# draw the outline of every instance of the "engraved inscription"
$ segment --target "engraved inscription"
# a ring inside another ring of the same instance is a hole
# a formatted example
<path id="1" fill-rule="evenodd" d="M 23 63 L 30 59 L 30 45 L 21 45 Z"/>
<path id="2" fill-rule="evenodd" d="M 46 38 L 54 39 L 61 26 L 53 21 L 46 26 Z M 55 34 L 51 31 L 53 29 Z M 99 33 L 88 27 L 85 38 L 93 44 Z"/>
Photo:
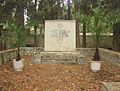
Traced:
<path id="1" fill-rule="evenodd" d="M 58 38 L 56 37 L 61 38 L 69 37 L 70 33 L 69 35 L 70 31 L 64 29 L 62 24 L 59 23 L 57 26 L 57 28 L 53 30 L 51 30 L 51 37 Z"/>
<path id="2" fill-rule="evenodd" d="M 69 37 L 69 35 L 70 31 L 66 31 L 65 29 L 54 29 L 56 30 L 52 30 L 51 33 L 51 37 L 55 37 L 55 38 L 57 37 L 62 38 L 60 37 L 66 38 L 64 37 Z"/>

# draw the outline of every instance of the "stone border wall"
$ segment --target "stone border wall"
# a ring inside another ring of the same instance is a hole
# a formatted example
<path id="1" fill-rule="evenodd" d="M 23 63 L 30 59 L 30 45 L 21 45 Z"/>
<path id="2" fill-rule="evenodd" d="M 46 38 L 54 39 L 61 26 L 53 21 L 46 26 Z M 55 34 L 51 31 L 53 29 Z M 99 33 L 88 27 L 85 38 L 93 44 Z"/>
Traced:
<path id="1" fill-rule="evenodd" d="M 95 48 L 78 48 L 76 49 L 78 53 L 87 57 L 93 57 L 93 56 L 95 52 Z"/>
<path id="2" fill-rule="evenodd" d="M 0 51 L 0 65 L 2 61 L 2 55 L 3 57 L 4 63 L 5 63 L 10 60 L 15 58 L 16 56 L 17 49 L 10 49 L 8 50 Z"/>
<path id="3" fill-rule="evenodd" d="M 5 63 L 15 58 L 16 58 L 17 48 L 13 49 L 12 49 L 1 51 L 0 52 L 0 66 L 2 62 L 2 55 L 3 57 L 4 63 Z M 20 50 L 20 54 L 21 56 L 28 55 L 32 55 L 37 54 L 41 52 L 43 48 L 37 47 L 21 47 Z"/>
<path id="4" fill-rule="evenodd" d="M 116 65 L 120 66 L 120 52 L 116 52 L 109 50 L 101 48 L 100 49 L 100 55 L 102 59 L 116 64 Z M 40 54 L 43 50 L 43 48 L 39 47 L 22 47 L 21 46 L 20 51 L 21 56 L 26 55 L 31 55 Z M 2 61 L 1 56 L 2 55 L 3 55 L 4 61 L 5 62 L 9 61 L 11 59 L 16 58 L 16 55 L 17 49 L 12 49 L 8 50 L 0 51 L 0 65 L 1 63 L 1 59 Z M 78 53 L 87 57 L 93 57 L 93 56 L 95 52 L 95 48 L 78 48 L 76 49 Z"/>
<path id="5" fill-rule="evenodd" d="M 101 48 L 100 49 L 100 55 L 101 59 L 111 62 L 120 67 L 120 52 L 117 52 L 105 49 Z"/>
<path id="6" fill-rule="evenodd" d="M 22 55 L 31 55 L 40 54 L 41 51 L 42 53 L 43 49 L 42 47 L 21 47 L 21 51 L 20 51 Z"/>
<path id="7" fill-rule="evenodd" d="M 43 48 L 39 47 L 21 47 L 21 54 L 28 55 L 40 54 L 43 50 Z M 94 55 L 95 49 L 96 48 L 79 48 L 75 49 L 78 50 L 76 51 L 82 55 L 90 57 Z"/>

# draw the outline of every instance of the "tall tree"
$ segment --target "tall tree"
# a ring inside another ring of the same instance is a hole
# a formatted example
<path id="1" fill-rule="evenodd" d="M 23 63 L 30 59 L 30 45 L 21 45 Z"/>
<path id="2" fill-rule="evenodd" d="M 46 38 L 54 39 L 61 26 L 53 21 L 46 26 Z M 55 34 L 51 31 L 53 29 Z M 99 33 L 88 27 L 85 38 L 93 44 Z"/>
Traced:
<path id="1" fill-rule="evenodd" d="M 80 10 L 83 14 L 84 18 L 82 22 L 83 26 L 83 42 L 82 46 L 85 47 L 86 47 L 86 33 L 88 29 L 87 27 L 87 23 L 89 22 L 88 18 L 90 14 L 91 16 L 91 11 L 90 13 L 91 9 L 91 6 L 94 6 L 92 7 L 96 6 L 96 3 L 97 5 L 99 0 L 81 0 L 80 5 Z"/>
<path id="2" fill-rule="evenodd" d="M 87 14 L 87 5 L 88 7 L 87 3 L 88 5 L 88 0 L 81 0 L 81 9 L 86 16 Z M 84 20 L 83 23 L 83 41 L 82 44 L 83 42 L 82 46 L 85 47 L 86 47 L 86 20 Z"/>
<path id="3" fill-rule="evenodd" d="M 113 30 L 113 50 L 115 51 L 119 51 L 120 53 L 120 23 L 116 23 L 115 25 L 114 23 Z"/>
<path id="4" fill-rule="evenodd" d="M 60 0 L 58 0 L 58 19 L 60 19 L 60 13 L 61 7 L 60 6 L 61 4 Z"/>
<path id="5" fill-rule="evenodd" d="M 34 33 L 33 31 L 34 34 L 33 35 L 34 45 L 36 48 L 37 44 L 37 31 L 39 23 L 38 20 L 38 7 L 37 9 L 38 5 L 37 7 L 38 0 L 34 0 L 34 3 L 33 1 L 29 1 L 27 5 L 27 17 L 28 15 L 27 25 L 32 28 L 33 26 L 34 30 L 33 29 Z"/>
<path id="6" fill-rule="evenodd" d="M 4 26 L 0 25 L 0 51 L 4 50 L 3 49 L 2 44 L 2 32 L 1 34 L 2 30 L 2 27 Z M 4 58 L 2 53 L 0 56 L 1 57 L 2 65 L 4 64 Z"/>
<path id="7" fill-rule="evenodd" d="M 2 44 L 2 25 L 0 25 L 0 51 L 3 49 Z"/>
<path id="8" fill-rule="evenodd" d="M 13 2 L 6 0 L 1 0 L 0 3 L 0 24 L 1 26 L 4 25 L 7 20 L 11 19 L 13 10 L 13 8 L 15 8 L 14 2 Z M 6 46 L 7 42 L 5 42 L 4 38 L 5 40 L 5 36 L 1 33 L 3 32 L 3 28 L 2 26 L 0 30 L 1 34 L 1 38 L 0 36 L 1 43 L 0 44 L 1 49 L 5 50 L 3 49 L 5 49 L 5 44 Z M 10 36 L 9 39 L 11 38 Z M 3 43 L 4 41 L 4 45 Z"/>
<path id="9" fill-rule="evenodd" d="M 115 15 L 114 12 L 117 11 L 118 15 L 120 12 L 120 0 L 103 0 L 102 3 L 102 4 L 104 7 L 105 8 L 109 10 L 108 12 L 112 12 L 113 13 L 109 15 L 113 15 L 114 14 L 114 16 L 111 20 L 117 19 L 116 13 Z M 120 24 L 120 21 L 116 21 L 118 22 L 112 22 L 113 24 L 113 30 L 112 28 L 113 32 L 113 50 L 118 51 L 120 51 L 120 26 L 119 28 Z M 120 15 L 119 15 L 119 16 L 120 16 Z"/>
<path id="10" fill-rule="evenodd" d="M 79 27 L 79 22 L 77 18 L 76 20 L 76 48 L 79 48 L 80 46 L 80 35 L 79 37 L 80 32 Z M 76 17 L 77 13 L 78 15 L 79 9 L 79 1 L 78 0 L 74 0 L 74 7 L 75 13 L 74 11 Z"/>
<path id="11" fill-rule="evenodd" d="M 20 44 L 21 36 L 24 34 L 21 34 L 21 30 L 22 32 L 26 32 L 24 30 L 25 30 L 24 23 L 24 8 L 27 3 L 28 0 L 23 0 L 25 1 L 18 0 L 20 1 L 15 1 L 13 2 L 17 5 L 15 5 L 15 11 L 16 9 L 15 13 L 15 17 L 16 19 L 15 20 L 17 24 L 17 26 L 15 26 L 19 29 L 17 31 L 15 28 L 17 35 L 17 47 L 18 51 L 17 49 L 17 55 L 16 60 L 18 60 L 16 61 L 21 60 L 20 53 Z M 22 31 L 22 30 L 23 30 L 23 31 Z"/>
<path id="12" fill-rule="evenodd" d="M 24 27 L 24 6 L 20 3 L 16 3 L 16 19 L 18 26 L 20 26 Z"/>
<path id="13" fill-rule="evenodd" d="M 67 14 L 68 19 L 71 19 L 71 11 L 70 0 L 67 0 L 68 9 Z"/>
<path id="14" fill-rule="evenodd" d="M 36 25 L 34 25 L 34 46 L 37 47 L 37 30 L 38 26 Z M 35 1 L 34 5 L 35 3 L 34 8 L 34 15 L 33 19 L 34 19 L 37 20 L 35 19 L 37 10 L 36 11 L 37 7 L 37 0 L 35 0 Z"/>
<path id="15" fill-rule="evenodd" d="M 113 50 L 118 51 L 120 51 L 120 21 L 118 21 L 118 22 L 114 24 L 113 29 Z M 112 9 L 118 9 L 119 11 L 117 12 L 120 12 L 120 0 L 115 0 L 112 4 Z"/>

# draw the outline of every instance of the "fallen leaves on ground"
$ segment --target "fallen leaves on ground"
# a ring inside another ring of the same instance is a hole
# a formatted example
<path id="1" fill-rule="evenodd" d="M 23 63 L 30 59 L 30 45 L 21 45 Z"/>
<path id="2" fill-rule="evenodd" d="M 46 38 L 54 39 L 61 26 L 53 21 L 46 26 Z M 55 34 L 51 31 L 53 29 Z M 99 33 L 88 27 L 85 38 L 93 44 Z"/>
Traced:
<path id="1" fill-rule="evenodd" d="M 100 72 L 94 73 L 90 70 L 90 64 L 89 60 L 84 64 L 79 65 L 73 64 L 36 64 L 32 64 L 32 60 L 31 56 L 25 56 L 25 66 L 23 71 L 21 72 L 17 72 L 13 70 L 12 63 L 10 63 L 6 64 L 0 67 L 0 89 L 3 89 L 3 91 L 99 91 L 100 85 L 100 83 L 104 81 L 107 82 L 116 81 L 120 81 L 120 68 L 119 68 L 112 64 L 105 61 L 102 62 L 102 68 Z"/>

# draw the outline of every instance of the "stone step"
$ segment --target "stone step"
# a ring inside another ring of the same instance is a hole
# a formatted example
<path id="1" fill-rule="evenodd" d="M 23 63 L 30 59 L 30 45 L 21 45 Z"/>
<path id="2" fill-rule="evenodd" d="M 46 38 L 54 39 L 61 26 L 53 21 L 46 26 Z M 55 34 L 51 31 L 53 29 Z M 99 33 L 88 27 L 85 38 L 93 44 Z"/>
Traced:
<path id="1" fill-rule="evenodd" d="M 56 60 L 45 60 L 40 63 L 45 64 L 77 64 L 75 60 L 69 61 Z"/>
<path id="2" fill-rule="evenodd" d="M 52 59 L 46 58 L 48 59 L 43 59 L 41 60 L 40 58 L 36 58 L 32 60 L 32 63 L 36 64 L 47 63 L 58 63 L 71 64 L 83 64 L 87 61 L 84 59 L 78 59 L 80 60 L 72 59 Z"/>
<path id="3" fill-rule="evenodd" d="M 57 52 L 59 53 L 53 52 L 54 53 L 45 52 L 40 53 L 42 54 L 37 55 L 33 55 L 33 63 L 64 63 L 68 64 L 69 63 L 74 63 L 81 64 L 85 63 L 85 57 L 81 55 L 80 55 L 77 53 L 61 53 Z"/>

